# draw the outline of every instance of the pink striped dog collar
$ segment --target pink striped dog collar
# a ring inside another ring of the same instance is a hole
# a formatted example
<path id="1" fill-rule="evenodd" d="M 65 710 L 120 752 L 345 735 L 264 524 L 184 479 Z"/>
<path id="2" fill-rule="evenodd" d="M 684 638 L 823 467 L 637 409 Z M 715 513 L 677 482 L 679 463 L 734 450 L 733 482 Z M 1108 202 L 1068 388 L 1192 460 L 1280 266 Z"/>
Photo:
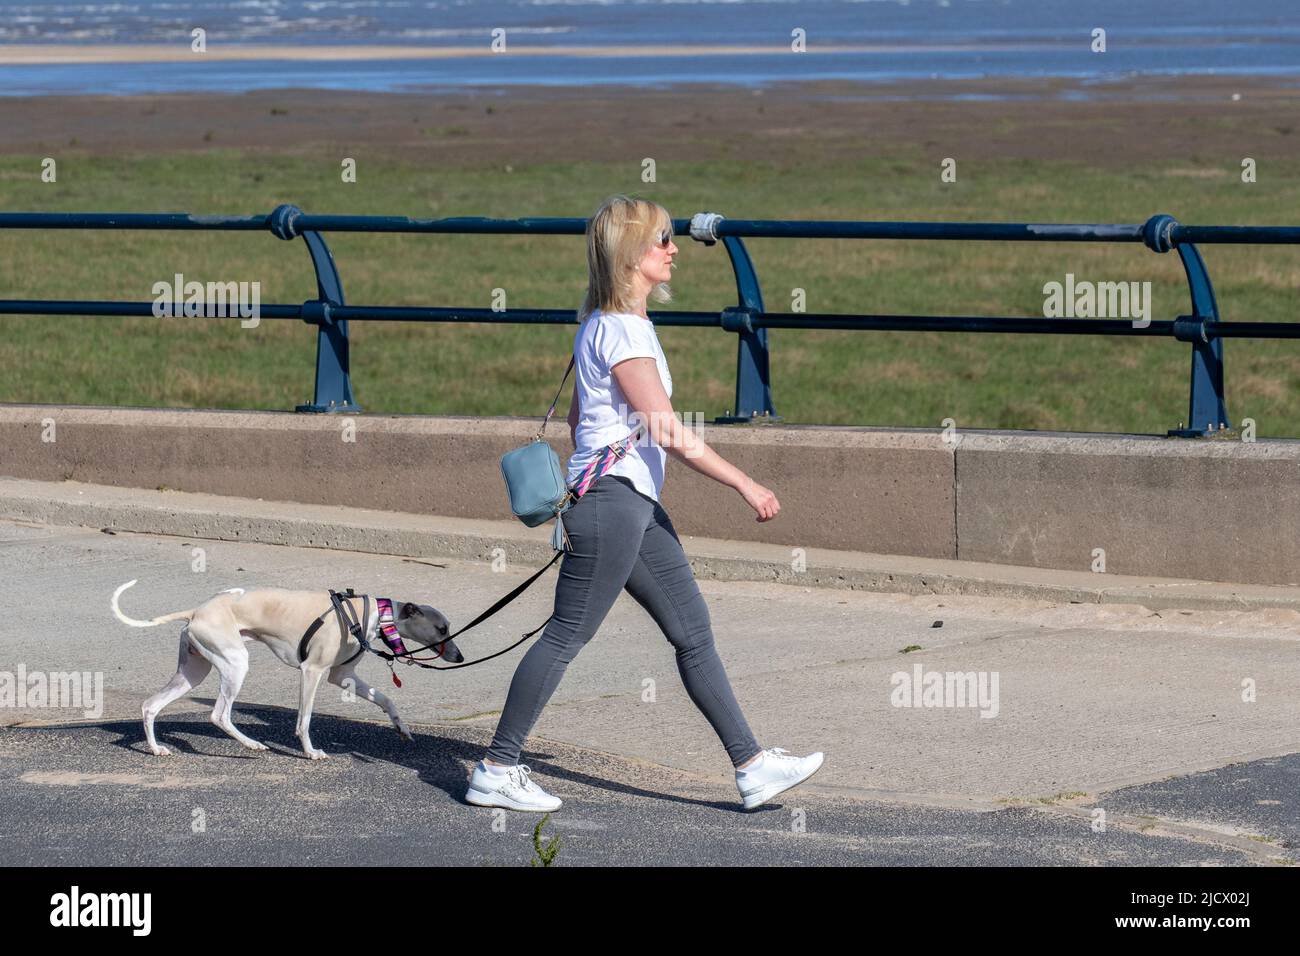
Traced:
<path id="1" fill-rule="evenodd" d="M 392 600 L 385 598 L 376 598 L 378 617 L 378 632 L 388 647 L 394 654 L 406 654 L 407 650 L 401 637 L 395 625 L 395 614 Z"/>

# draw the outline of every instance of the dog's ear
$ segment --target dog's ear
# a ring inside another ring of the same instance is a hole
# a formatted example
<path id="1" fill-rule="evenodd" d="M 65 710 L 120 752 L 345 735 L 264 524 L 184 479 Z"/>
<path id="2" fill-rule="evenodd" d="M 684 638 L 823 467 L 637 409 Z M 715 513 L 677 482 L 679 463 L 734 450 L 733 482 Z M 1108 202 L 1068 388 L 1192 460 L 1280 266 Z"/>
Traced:
<path id="1" fill-rule="evenodd" d="M 403 618 L 407 618 L 424 615 L 419 605 L 407 602 L 402 606 L 402 614 Z"/>

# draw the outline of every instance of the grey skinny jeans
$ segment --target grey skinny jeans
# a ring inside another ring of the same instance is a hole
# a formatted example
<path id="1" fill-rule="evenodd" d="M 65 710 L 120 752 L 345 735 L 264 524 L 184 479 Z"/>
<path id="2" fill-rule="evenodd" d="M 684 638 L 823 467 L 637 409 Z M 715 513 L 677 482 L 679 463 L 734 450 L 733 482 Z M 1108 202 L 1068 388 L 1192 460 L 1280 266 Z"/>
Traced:
<path id="1" fill-rule="evenodd" d="M 508 766 L 517 764 L 528 733 L 561 680 L 568 664 L 594 635 L 623 588 L 649 613 L 676 649 L 677 666 L 687 692 L 719 736 L 734 766 L 747 762 L 761 752 L 736 700 L 715 646 L 708 609 L 668 515 L 659 503 L 639 492 L 627 477 L 605 474 L 562 517 L 573 548 L 562 557 L 555 595 L 554 615 L 517 667 L 487 758 Z"/>

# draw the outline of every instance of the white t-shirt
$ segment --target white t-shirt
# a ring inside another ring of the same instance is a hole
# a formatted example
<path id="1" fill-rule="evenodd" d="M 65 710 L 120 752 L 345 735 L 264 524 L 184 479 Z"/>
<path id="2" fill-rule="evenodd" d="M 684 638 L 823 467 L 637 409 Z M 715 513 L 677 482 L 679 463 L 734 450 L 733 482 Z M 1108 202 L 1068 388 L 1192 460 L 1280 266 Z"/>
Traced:
<path id="1" fill-rule="evenodd" d="M 605 313 L 596 309 L 581 323 L 575 336 L 574 353 L 575 387 L 579 404 L 579 422 L 575 433 L 576 450 L 569 460 L 566 480 L 570 488 L 606 445 L 626 438 L 642 423 L 642 435 L 605 474 L 626 476 L 641 493 L 658 502 L 663 481 L 667 453 L 648 435 L 648 426 L 629 404 L 611 373 L 612 367 L 629 358 L 647 357 L 655 359 L 665 391 L 671 398 L 672 378 L 652 321 L 632 313 Z"/>

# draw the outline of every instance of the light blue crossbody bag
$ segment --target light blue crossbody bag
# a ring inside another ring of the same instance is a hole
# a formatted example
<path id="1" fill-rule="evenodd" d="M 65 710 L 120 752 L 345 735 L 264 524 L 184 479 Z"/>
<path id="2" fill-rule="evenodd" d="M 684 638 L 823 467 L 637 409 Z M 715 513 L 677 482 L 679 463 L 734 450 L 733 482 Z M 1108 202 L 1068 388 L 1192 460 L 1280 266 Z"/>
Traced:
<path id="1" fill-rule="evenodd" d="M 555 516 L 557 522 L 551 545 L 557 551 L 570 549 L 560 516 L 577 500 L 566 485 L 565 475 L 556 452 L 542 436 L 574 364 L 572 357 L 563 380 L 538 433 L 531 442 L 504 455 L 499 463 L 507 487 L 512 513 L 528 527 L 535 527 Z"/>
<path id="2" fill-rule="evenodd" d="M 562 382 L 537 434 L 529 443 L 504 455 L 500 463 L 513 514 L 529 527 L 535 527 L 554 517 L 557 525 L 552 537 L 552 548 L 557 551 L 572 550 L 561 517 L 593 482 L 621 459 L 641 433 L 640 427 L 628 438 L 607 446 L 585 471 L 574 490 L 567 487 L 565 473 L 555 452 L 542 436 L 575 363 L 572 357 Z"/>

